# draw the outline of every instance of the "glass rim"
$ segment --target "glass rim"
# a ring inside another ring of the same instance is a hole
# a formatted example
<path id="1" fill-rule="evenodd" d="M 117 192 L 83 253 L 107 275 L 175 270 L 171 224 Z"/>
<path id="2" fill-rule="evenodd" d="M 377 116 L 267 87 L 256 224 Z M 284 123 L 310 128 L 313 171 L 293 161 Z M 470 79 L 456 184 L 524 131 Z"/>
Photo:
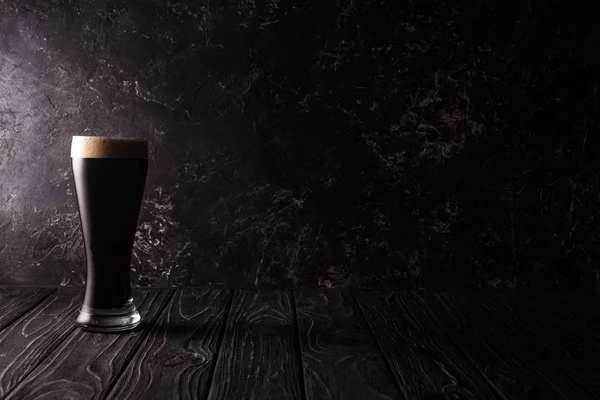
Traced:
<path id="1" fill-rule="evenodd" d="M 133 137 L 111 136 L 91 136 L 79 135 L 75 135 L 71 137 L 73 138 L 72 139 L 80 138 L 85 139 L 90 139 L 94 140 L 94 139 L 106 141 L 147 141 L 147 139 L 143 137 Z"/>
<path id="2" fill-rule="evenodd" d="M 148 142 L 146 138 L 136 137 L 121 137 L 99 136 L 73 136 L 71 142 L 71 158 L 148 158 Z"/>

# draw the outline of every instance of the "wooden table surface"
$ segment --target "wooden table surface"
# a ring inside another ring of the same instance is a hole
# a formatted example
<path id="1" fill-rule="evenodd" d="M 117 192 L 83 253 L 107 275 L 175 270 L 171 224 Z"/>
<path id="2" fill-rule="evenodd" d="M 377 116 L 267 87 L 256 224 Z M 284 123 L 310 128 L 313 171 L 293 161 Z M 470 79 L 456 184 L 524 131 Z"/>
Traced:
<path id="1" fill-rule="evenodd" d="M 82 331 L 73 324 L 82 299 L 82 290 L 4 287 L 0 289 L 0 398 L 17 399 L 430 399 L 600 399 L 600 313 L 597 300 L 585 300 L 573 294 L 561 292 L 425 291 L 375 291 L 309 290 L 253 291 L 210 289 L 136 289 L 134 297 L 144 321 L 134 332 L 105 334 Z"/>

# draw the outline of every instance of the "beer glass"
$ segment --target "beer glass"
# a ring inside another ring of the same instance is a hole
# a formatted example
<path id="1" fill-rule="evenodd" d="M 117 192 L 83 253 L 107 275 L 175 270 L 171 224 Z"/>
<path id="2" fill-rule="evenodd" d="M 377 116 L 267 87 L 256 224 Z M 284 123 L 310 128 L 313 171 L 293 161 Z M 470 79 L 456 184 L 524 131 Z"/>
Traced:
<path id="1" fill-rule="evenodd" d="M 113 332 L 134 329 L 139 323 L 141 318 L 136 308 L 131 294 L 130 273 L 130 265 L 135 235 L 146 178 L 148 163 L 148 150 L 147 141 L 142 138 L 130 138 L 73 136 L 71 146 L 72 166 L 87 263 L 87 275 L 84 300 L 76 321 L 82 329 L 103 332 Z"/>

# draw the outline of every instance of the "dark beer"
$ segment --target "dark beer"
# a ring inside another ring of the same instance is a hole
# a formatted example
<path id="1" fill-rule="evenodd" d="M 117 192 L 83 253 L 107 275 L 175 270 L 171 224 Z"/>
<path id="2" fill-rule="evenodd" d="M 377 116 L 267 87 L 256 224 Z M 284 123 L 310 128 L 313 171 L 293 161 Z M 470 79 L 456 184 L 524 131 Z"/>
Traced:
<path id="1" fill-rule="evenodd" d="M 130 278 L 130 265 L 136 228 L 141 205 L 148 165 L 147 152 L 147 143 L 145 139 L 128 138 L 89 137 L 75 136 L 71 148 L 72 166 L 84 240 L 87 265 L 87 279 L 84 299 L 77 322 L 83 328 L 100 331 L 117 331 L 131 329 L 139 324 L 140 317 L 132 300 Z"/>

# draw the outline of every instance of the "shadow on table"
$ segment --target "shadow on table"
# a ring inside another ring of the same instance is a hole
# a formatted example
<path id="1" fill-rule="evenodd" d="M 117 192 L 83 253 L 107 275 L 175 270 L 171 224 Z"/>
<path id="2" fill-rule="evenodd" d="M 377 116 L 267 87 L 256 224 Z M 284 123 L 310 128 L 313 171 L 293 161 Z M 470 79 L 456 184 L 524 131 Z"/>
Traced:
<path id="1" fill-rule="evenodd" d="M 167 335 L 175 335 L 190 334 L 202 327 L 197 324 L 181 322 L 158 323 L 154 323 L 145 321 L 141 321 L 137 328 L 134 330 L 137 332 L 144 332 L 149 334 L 153 331 L 162 334 L 166 331 Z"/>
<path id="2" fill-rule="evenodd" d="M 199 330 L 210 329 L 206 324 L 200 324 L 192 322 L 172 322 L 154 323 L 142 320 L 134 332 L 142 332 L 148 334 L 157 334 L 171 336 L 191 334 Z M 261 337 L 270 336 L 287 337 L 291 339 L 295 334 L 293 325 L 289 324 L 257 324 L 241 322 L 235 325 L 237 332 L 243 332 L 261 336 Z"/>

